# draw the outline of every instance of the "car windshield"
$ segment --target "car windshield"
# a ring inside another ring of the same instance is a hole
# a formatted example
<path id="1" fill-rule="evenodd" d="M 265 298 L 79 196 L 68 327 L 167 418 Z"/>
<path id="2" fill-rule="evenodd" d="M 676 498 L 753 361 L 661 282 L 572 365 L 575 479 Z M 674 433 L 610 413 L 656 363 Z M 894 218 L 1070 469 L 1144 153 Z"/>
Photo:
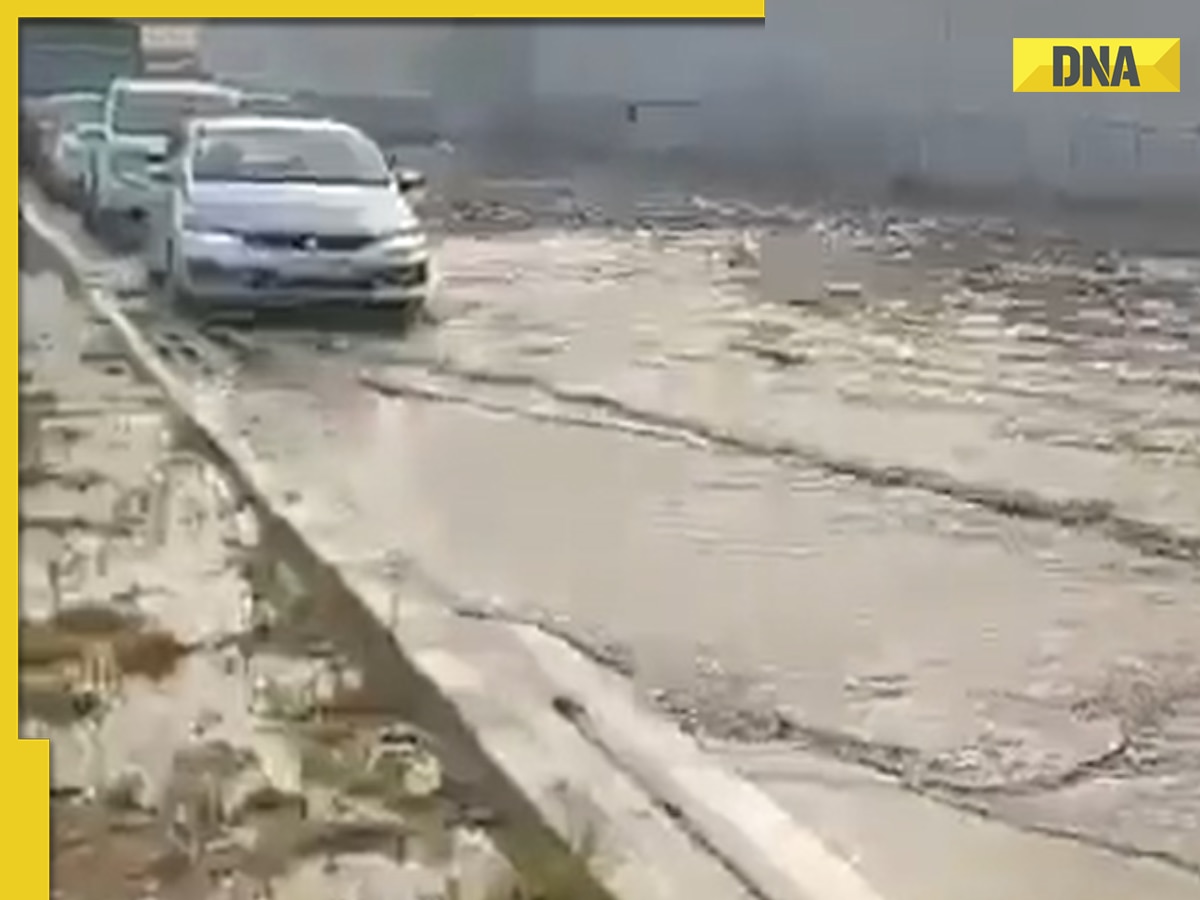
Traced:
<path id="1" fill-rule="evenodd" d="M 231 93 L 206 91 L 170 91 L 162 90 L 148 91 L 126 90 L 118 93 L 114 102 L 113 125 L 115 132 L 134 135 L 167 134 L 188 118 L 229 113 L 237 109 L 237 96 Z"/>
<path id="2" fill-rule="evenodd" d="M 51 112 L 58 124 L 67 129 L 81 125 L 101 121 L 103 110 L 103 98 L 99 96 L 72 96 L 59 99 L 51 105 Z"/>
<path id="3" fill-rule="evenodd" d="M 248 182 L 304 182 L 308 183 L 386 185 L 390 179 L 388 168 L 378 149 L 364 137 L 348 131 L 274 128 L 215 131 L 202 136 L 195 149 L 192 164 L 193 179 L 199 181 Z"/>

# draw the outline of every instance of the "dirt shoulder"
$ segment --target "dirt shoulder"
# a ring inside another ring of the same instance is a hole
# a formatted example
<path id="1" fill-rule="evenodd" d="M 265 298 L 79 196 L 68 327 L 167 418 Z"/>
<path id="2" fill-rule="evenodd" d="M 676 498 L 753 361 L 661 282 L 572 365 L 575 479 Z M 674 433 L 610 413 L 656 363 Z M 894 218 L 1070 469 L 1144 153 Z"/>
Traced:
<path id="1" fill-rule="evenodd" d="M 262 545 L 254 514 L 239 503 L 228 482 L 165 413 L 158 396 L 131 373 L 113 338 L 72 301 L 34 255 L 22 276 L 20 697 L 22 736 L 52 740 L 52 878 L 56 897 L 89 900 L 362 896 L 519 896 L 520 884 L 481 826 L 487 815 L 454 798 L 431 737 L 407 725 L 398 711 L 373 703 L 370 685 L 306 618 L 307 592 Z"/>

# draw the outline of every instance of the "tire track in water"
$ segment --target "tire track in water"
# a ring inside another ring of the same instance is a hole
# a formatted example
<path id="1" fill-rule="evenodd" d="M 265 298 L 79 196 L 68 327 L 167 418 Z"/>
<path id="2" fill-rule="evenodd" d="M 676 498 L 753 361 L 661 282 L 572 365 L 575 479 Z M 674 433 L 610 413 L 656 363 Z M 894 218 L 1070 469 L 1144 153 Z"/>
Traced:
<path id="1" fill-rule="evenodd" d="M 1147 555 L 1191 563 L 1200 563 L 1200 534 L 1189 534 L 1170 527 L 1124 515 L 1107 499 L 1055 499 L 1030 490 L 969 482 L 940 471 L 897 464 L 889 465 L 832 454 L 819 447 L 790 440 L 742 434 L 699 420 L 633 404 L 594 388 L 566 386 L 532 374 L 469 367 L 442 359 L 396 359 L 387 368 L 415 370 L 432 377 L 454 380 L 467 387 L 527 391 L 562 406 L 551 411 L 530 410 L 527 404 L 479 397 L 476 393 L 413 384 L 379 371 L 362 372 L 358 377 L 364 386 L 385 395 L 403 395 L 430 402 L 454 403 L 484 410 L 576 426 L 613 430 L 641 436 L 803 464 L 879 488 L 915 489 L 990 511 L 1004 517 L 1055 523 L 1070 528 L 1090 530 Z"/>
<path id="2" fill-rule="evenodd" d="M 1005 799 L 1052 793 L 1105 777 L 1117 777 L 1128 771 L 1133 740 L 1125 730 L 1110 746 L 1059 766 L 1021 776 L 993 779 L 958 778 L 938 764 L 941 758 L 913 746 L 858 735 L 848 731 L 807 723 L 791 712 L 724 699 L 721 704 L 737 706 L 725 711 L 751 723 L 754 734 L 725 732 L 695 718 L 696 705 L 687 697 L 676 693 L 651 692 L 646 701 L 687 730 L 734 744 L 771 744 L 843 762 L 888 777 L 904 790 L 982 818 L 1003 821 L 1020 829 L 1092 845 L 1129 859 L 1153 860 L 1200 876 L 1200 865 L 1178 854 L 1100 838 L 1093 834 L 1039 824 L 1035 821 L 1011 820 L 994 807 Z M 395 549 L 386 564 L 389 575 L 401 582 L 416 583 L 460 617 L 532 628 L 563 641 L 598 665 L 629 679 L 637 676 L 636 654 L 628 646 L 601 632 L 582 629 L 572 620 L 532 605 L 516 610 L 499 600 L 463 594 L 412 556 Z"/>
<path id="3" fill-rule="evenodd" d="M 692 734 L 734 746 L 760 744 L 783 747 L 844 763 L 883 776 L 908 792 L 986 820 L 998 821 L 1025 832 L 1045 835 L 1101 849 L 1130 860 L 1154 861 L 1200 877 L 1200 863 L 1179 853 L 1106 838 L 1087 830 L 1048 824 L 1026 816 L 1006 814 L 1003 801 L 1056 793 L 1105 778 L 1119 778 L 1136 772 L 1134 737 L 1124 729 L 1114 743 L 1092 754 L 1032 774 L 996 779 L 957 778 L 938 763 L 946 759 L 909 745 L 862 736 L 851 732 L 810 723 L 788 711 L 723 700 L 725 716 L 732 715 L 756 733 L 732 732 L 710 725 L 685 695 L 652 691 L 647 698 L 650 704 Z M 437 592 L 455 615 L 468 618 L 530 627 L 564 641 L 597 664 L 630 679 L 637 674 L 635 655 L 627 646 L 595 634 L 581 634 L 570 620 L 551 615 L 536 607 L 515 611 L 500 604 L 474 601 L 458 595 L 410 560 L 408 576 L 416 575 Z"/>

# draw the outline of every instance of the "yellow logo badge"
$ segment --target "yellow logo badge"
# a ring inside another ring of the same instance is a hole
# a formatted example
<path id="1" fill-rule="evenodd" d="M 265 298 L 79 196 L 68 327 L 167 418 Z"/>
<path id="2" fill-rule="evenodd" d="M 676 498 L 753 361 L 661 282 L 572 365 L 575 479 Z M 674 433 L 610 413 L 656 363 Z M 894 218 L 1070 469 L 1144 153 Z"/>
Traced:
<path id="1" fill-rule="evenodd" d="M 1180 91 L 1180 38 L 1014 38 L 1013 43 L 1013 93 L 1054 92 L 1135 92 L 1158 93 Z"/>

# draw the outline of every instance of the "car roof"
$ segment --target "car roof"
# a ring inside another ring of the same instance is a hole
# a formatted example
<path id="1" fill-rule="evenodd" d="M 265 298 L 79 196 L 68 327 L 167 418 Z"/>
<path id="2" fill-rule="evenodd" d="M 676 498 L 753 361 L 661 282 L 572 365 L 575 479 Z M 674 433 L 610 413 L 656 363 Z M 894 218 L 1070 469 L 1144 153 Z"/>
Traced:
<path id="1" fill-rule="evenodd" d="M 346 133 L 361 134 L 360 130 L 351 125 L 334 119 L 293 116 L 227 115 L 229 116 L 198 117 L 191 120 L 191 127 L 195 130 L 232 132 L 253 130 L 257 131 L 266 130 L 320 132 L 336 131 Z"/>
<path id="2" fill-rule="evenodd" d="M 172 93 L 185 92 L 219 94 L 239 94 L 238 89 L 231 86 L 197 79 L 139 78 L 118 79 L 113 82 L 113 89 L 151 93 L 155 92 Z"/>

